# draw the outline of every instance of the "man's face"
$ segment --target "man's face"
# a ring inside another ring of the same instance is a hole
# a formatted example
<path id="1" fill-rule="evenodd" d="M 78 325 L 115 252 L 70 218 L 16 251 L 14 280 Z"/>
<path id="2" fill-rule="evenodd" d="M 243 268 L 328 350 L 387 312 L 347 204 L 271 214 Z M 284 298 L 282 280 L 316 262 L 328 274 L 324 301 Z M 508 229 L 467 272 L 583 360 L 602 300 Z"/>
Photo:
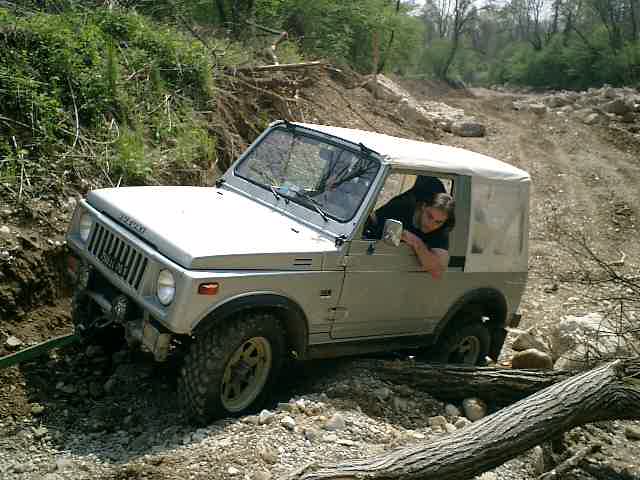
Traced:
<path id="1" fill-rule="evenodd" d="M 448 215 L 441 210 L 433 207 L 426 207 L 423 205 L 419 207 L 420 211 L 418 222 L 419 222 L 419 227 L 424 233 L 428 233 L 438 229 L 447 221 Z"/>

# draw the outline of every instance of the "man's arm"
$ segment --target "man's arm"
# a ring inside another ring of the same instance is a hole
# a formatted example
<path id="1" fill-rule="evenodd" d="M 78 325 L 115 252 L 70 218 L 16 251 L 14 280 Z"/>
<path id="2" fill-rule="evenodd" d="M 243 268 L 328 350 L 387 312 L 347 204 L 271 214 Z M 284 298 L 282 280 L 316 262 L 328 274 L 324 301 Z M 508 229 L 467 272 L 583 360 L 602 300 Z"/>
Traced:
<path id="1" fill-rule="evenodd" d="M 410 246 L 416 254 L 421 264 L 424 271 L 429 272 L 434 279 L 440 279 L 448 264 L 449 256 L 447 250 L 436 248 L 430 250 L 421 239 L 414 234 L 406 230 L 404 230 L 402 234 L 402 240 Z"/>

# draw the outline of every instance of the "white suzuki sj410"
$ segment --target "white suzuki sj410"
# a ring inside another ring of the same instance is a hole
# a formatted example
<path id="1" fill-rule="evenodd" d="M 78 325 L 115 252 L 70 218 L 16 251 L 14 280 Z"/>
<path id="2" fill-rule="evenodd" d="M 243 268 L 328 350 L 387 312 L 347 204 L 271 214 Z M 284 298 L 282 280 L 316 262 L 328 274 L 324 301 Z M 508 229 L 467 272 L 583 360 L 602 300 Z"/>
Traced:
<path id="1" fill-rule="evenodd" d="M 66 238 L 76 258 L 73 317 L 78 331 L 106 335 L 105 327 L 118 325 L 131 345 L 141 345 L 162 362 L 176 344 L 187 345 L 179 380 L 179 395 L 193 417 L 202 421 L 256 410 L 267 397 L 287 356 L 304 359 L 403 349 L 423 349 L 441 361 L 474 364 L 498 357 L 505 338 L 505 327 L 518 324 L 517 310 L 526 283 L 529 175 L 522 170 L 489 157 L 461 149 L 403 139 L 360 130 L 275 121 L 212 187 L 136 187 L 92 190 L 76 210 Z M 412 248 L 399 240 L 403 225 L 387 218 L 379 238 L 371 238 L 366 229 L 372 212 L 391 199 L 416 188 L 426 176 L 437 180 L 455 200 L 456 225 L 449 234 L 449 263 L 440 280 L 424 271 Z"/>

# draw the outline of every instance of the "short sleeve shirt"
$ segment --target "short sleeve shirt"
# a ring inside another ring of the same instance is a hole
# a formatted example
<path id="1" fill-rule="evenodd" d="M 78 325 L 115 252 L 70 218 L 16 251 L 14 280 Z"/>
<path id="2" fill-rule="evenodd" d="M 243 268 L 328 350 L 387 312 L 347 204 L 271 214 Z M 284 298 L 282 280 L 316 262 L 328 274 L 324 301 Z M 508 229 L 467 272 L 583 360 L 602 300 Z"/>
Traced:
<path id="1" fill-rule="evenodd" d="M 447 229 L 443 227 L 428 233 L 424 233 L 413 225 L 413 217 L 416 203 L 412 196 L 408 195 L 402 195 L 391 200 L 375 212 L 377 222 L 371 230 L 375 238 L 381 238 L 384 227 L 384 224 L 387 219 L 392 219 L 401 221 L 404 229 L 409 231 L 417 236 L 431 249 L 438 249 L 449 250 L 449 237 Z"/>

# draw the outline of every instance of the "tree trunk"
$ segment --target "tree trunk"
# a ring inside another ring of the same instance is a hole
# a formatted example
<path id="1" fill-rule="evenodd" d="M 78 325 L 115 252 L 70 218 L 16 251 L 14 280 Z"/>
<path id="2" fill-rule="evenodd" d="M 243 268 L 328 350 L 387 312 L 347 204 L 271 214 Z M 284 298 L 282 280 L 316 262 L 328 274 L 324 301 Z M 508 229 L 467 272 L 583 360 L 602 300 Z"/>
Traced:
<path id="1" fill-rule="evenodd" d="M 314 480 L 399 479 L 403 480 L 437 478 L 452 480 L 465 480 L 498 466 L 533 447 L 577 426 L 596 421 L 640 418 L 640 359 L 613 362 L 562 381 L 441 439 L 428 443 L 396 449 L 369 459 L 359 459 L 326 466 L 310 465 L 290 476 L 289 480 Z"/>
<path id="2" fill-rule="evenodd" d="M 564 371 L 523 370 L 489 367 L 476 367 L 439 364 L 415 364 L 411 362 L 388 362 L 376 361 L 371 364 L 370 369 L 376 372 L 379 378 L 393 383 L 409 385 L 419 390 L 429 393 L 435 397 L 444 400 L 459 400 L 471 396 L 480 397 L 501 406 L 510 404 L 561 381 L 571 378 L 571 373 Z"/>

